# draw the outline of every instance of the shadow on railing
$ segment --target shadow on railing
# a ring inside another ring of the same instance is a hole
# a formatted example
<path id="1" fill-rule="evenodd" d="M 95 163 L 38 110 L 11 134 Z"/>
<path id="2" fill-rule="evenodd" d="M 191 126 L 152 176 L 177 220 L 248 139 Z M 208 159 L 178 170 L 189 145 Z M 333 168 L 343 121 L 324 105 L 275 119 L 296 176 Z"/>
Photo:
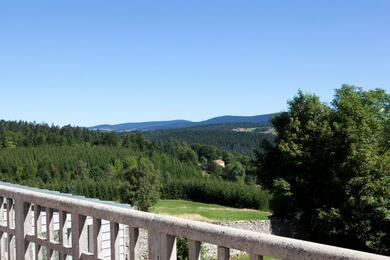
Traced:
<path id="1" fill-rule="evenodd" d="M 0 200 L 1 204 L 0 221 L 0 233 L 1 237 L 0 250 L 1 259 L 76 259 L 141 259 L 139 253 L 139 229 L 145 229 L 148 233 L 148 259 L 161 260 L 176 259 L 176 237 L 180 236 L 189 239 L 189 260 L 197 260 L 201 258 L 201 243 L 204 242 L 217 245 L 218 259 L 229 259 L 229 249 L 235 249 L 247 252 L 251 259 L 263 259 L 263 256 L 271 256 L 280 259 L 390 259 L 389 257 L 288 238 L 232 228 L 201 222 L 137 211 L 127 205 L 101 201 L 77 196 L 0 182 Z"/>

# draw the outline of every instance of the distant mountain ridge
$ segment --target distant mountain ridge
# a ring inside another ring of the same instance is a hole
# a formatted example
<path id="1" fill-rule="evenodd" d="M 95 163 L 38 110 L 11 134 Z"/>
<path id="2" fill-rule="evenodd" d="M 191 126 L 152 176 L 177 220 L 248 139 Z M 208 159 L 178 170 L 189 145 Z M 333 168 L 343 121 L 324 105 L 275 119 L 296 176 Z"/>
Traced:
<path id="1" fill-rule="evenodd" d="M 185 120 L 156 121 L 144 122 L 132 123 L 112 124 L 114 125 L 104 124 L 90 127 L 88 128 L 92 130 L 109 131 L 121 132 L 138 131 L 148 131 L 170 129 L 176 129 L 208 125 L 212 125 L 232 123 L 248 123 L 269 124 L 272 118 L 277 113 L 270 113 L 272 114 L 267 114 L 252 116 L 229 116 L 231 115 L 217 117 L 209 119 L 204 121 L 196 122 Z"/>

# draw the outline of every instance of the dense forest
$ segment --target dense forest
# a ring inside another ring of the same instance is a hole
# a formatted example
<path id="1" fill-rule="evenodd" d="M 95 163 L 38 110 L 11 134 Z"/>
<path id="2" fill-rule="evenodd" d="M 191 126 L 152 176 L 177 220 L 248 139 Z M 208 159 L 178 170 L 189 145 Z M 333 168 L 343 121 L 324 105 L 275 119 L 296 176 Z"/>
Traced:
<path id="1" fill-rule="evenodd" d="M 0 121 L 0 176 L 2 180 L 11 182 L 40 187 L 109 200 L 115 200 L 133 204 L 145 211 L 160 198 L 182 198 L 200 201 L 240 207 L 257 208 L 265 208 L 268 204 L 268 194 L 255 184 L 249 169 L 243 167 L 248 158 L 240 157 L 212 146 L 202 145 L 189 146 L 181 143 L 167 143 L 161 144 L 149 140 L 141 133 L 126 133 L 122 134 L 90 131 L 83 128 L 67 126 L 61 127 L 25 122 Z M 199 194 L 208 190 L 209 194 L 213 194 L 214 186 L 218 186 L 222 190 L 229 190 L 230 194 L 225 192 L 215 192 L 213 196 L 203 196 Z M 225 159 L 228 165 L 225 169 L 212 163 L 216 159 Z M 171 192 L 172 180 L 175 180 L 176 192 Z"/>
<path id="2" fill-rule="evenodd" d="M 153 140 L 161 142 L 181 142 L 192 145 L 193 144 L 203 144 L 215 146 L 222 150 L 249 155 L 253 152 L 254 149 L 258 148 L 263 141 L 271 141 L 275 138 L 275 134 L 270 123 L 257 124 L 253 123 L 232 123 L 228 124 L 222 124 L 199 126 L 179 129 L 159 130 L 146 132 L 147 137 Z"/>
<path id="3" fill-rule="evenodd" d="M 92 131 L 83 128 L 67 126 L 61 127 L 26 122 L 0 121 L 0 179 L 6 181 L 132 204 L 143 210 L 147 210 L 161 198 L 184 199 L 230 206 L 263 209 L 269 206 L 275 219 L 289 219 L 303 227 L 301 238 L 309 240 L 390 255 L 390 95 L 382 89 L 366 91 L 346 84 L 337 91 L 331 104 L 322 103 L 317 96 L 301 92 L 288 102 L 288 111 L 275 115 L 272 122 L 275 133 L 265 131 L 261 126 L 247 125 L 210 126 L 150 133 L 120 133 Z M 257 147 L 253 154 L 249 153 L 252 141 Z M 219 166 L 214 160 L 224 160 L 226 167 Z"/>

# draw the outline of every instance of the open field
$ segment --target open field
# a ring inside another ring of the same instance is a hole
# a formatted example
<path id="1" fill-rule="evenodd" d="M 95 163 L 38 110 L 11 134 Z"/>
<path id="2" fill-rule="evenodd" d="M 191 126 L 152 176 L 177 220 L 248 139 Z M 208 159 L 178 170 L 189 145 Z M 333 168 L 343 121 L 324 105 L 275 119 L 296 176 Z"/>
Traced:
<path id="1" fill-rule="evenodd" d="M 220 205 L 195 202 L 182 200 L 161 200 L 153 207 L 152 212 L 183 217 L 197 220 L 201 220 L 213 222 L 216 221 L 229 220 L 233 221 L 238 220 L 265 220 L 270 216 L 270 212 L 266 211 L 262 211 L 250 209 L 240 209 L 222 206 Z"/>
<path id="2" fill-rule="evenodd" d="M 240 132 L 249 133 L 253 132 L 257 129 L 258 129 L 257 127 L 249 128 L 245 128 L 239 127 L 241 128 L 235 128 L 231 130 L 234 132 Z"/>

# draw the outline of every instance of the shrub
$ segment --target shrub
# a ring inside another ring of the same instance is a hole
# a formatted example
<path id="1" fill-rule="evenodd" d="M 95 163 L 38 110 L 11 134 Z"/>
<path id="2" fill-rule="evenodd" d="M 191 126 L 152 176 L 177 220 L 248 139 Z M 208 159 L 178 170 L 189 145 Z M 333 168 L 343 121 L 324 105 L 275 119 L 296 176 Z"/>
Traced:
<path id="1" fill-rule="evenodd" d="M 161 194 L 163 199 L 184 199 L 207 203 L 213 203 L 228 206 L 240 208 L 268 209 L 269 203 L 269 195 L 267 191 L 263 190 L 258 186 L 226 181 L 215 178 L 202 179 L 198 178 L 191 179 L 166 179 L 163 184 Z"/>

